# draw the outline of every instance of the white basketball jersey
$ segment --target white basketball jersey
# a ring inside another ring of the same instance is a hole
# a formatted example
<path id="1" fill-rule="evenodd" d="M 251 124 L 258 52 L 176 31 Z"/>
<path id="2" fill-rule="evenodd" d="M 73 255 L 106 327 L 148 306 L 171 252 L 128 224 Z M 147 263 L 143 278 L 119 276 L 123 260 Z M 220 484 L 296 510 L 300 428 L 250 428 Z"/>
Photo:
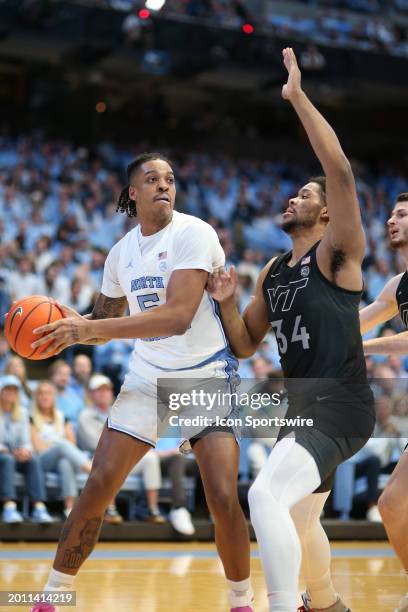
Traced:
<path id="1" fill-rule="evenodd" d="M 105 263 L 102 293 L 108 297 L 116 298 L 126 296 L 128 301 L 131 315 L 162 305 L 166 302 L 166 291 L 172 271 L 183 269 L 203 269 L 210 273 L 225 264 L 225 255 L 215 231 L 209 224 L 195 217 L 174 211 L 172 220 L 164 229 L 150 237 L 143 237 L 138 226 L 126 234 L 111 250 Z M 130 370 L 136 370 L 132 366 L 136 355 L 155 367 L 169 369 L 185 369 L 201 364 L 226 347 L 227 343 L 214 301 L 205 290 L 203 297 L 189 329 L 184 335 L 143 339 L 137 339 L 130 365 Z"/>

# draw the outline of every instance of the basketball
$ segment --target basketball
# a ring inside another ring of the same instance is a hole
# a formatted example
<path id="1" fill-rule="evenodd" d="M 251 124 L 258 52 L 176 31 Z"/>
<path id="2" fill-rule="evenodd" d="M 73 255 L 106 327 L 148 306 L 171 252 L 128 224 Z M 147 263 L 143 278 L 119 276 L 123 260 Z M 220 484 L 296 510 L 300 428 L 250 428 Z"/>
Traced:
<path id="1" fill-rule="evenodd" d="M 12 350 L 22 357 L 33 360 L 40 360 L 51 356 L 43 357 L 42 352 L 46 350 L 48 344 L 33 349 L 31 345 L 34 341 L 39 339 L 41 336 L 33 334 L 33 330 L 43 325 L 54 322 L 64 317 L 62 312 L 55 302 L 46 296 L 34 295 L 22 299 L 14 303 L 7 315 L 5 321 L 5 336 Z"/>

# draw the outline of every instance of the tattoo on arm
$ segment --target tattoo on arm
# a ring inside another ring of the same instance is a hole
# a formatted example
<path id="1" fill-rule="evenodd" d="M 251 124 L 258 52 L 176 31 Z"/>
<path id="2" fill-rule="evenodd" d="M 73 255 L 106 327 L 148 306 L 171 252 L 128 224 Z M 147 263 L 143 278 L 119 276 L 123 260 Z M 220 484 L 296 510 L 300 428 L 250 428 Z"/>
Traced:
<path id="1" fill-rule="evenodd" d="M 99 294 L 91 314 L 85 316 L 86 318 L 95 320 L 96 319 L 114 318 L 122 316 L 124 314 L 127 304 L 127 299 L 125 296 L 118 298 L 112 298 Z M 97 338 L 91 338 L 83 344 L 98 345 L 105 344 L 108 340 Z"/>
<path id="2" fill-rule="evenodd" d="M 60 543 L 64 543 L 68 538 L 72 530 L 74 524 L 72 520 L 73 519 L 68 519 L 64 525 L 61 533 L 59 541 Z"/>
<path id="3" fill-rule="evenodd" d="M 74 342 L 78 342 L 79 340 L 79 332 L 78 330 L 75 326 L 73 322 L 71 322 L 70 329 Z"/>
<path id="4" fill-rule="evenodd" d="M 99 319 L 112 318 L 119 317 L 123 315 L 127 304 L 127 299 L 125 296 L 118 298 L 111 298 L 100 294 L 97 299 L 90 317 L 92 319 Z"/>

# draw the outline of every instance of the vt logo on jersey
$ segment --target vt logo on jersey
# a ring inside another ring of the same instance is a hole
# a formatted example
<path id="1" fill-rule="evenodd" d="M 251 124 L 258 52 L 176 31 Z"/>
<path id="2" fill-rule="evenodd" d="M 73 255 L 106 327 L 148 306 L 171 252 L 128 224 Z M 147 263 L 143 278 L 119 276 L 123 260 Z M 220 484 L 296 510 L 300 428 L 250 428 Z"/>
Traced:
<path id="1" fill-rule="evenodd" d="M 407 302 L 400 304 L 399 310 L 401 319 L 406 328 L 408 328 L 408 302 Z"/>
<path id="2" fill-rule="evenodd" d="M 289 311 L 293 304 L 297 291 L 306 287 L 309 281 L 308 277 L 293 281 L 292 281 L 287 285 L 280 285 L 273 289 L 268 289 L 268 293 L 272 311 L 275 312 L 280 301 L 282 305 L 281 311 Z"/>
<path id="3" fill-rule="evenodd" d="M 140 290 L 141 289 L 164 288 L 164 280 L 162 276 L 144 276 L 139 278 L 131 280 L 131 292 Z"/>

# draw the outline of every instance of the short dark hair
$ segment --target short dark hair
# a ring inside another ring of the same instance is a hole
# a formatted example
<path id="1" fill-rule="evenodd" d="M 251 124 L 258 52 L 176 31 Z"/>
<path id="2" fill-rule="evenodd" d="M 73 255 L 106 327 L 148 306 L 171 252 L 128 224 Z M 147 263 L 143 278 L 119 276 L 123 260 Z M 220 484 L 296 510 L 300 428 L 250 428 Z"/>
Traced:
<path id="1" fill-rule="evenodd" d="M 404 193 L 400 193 L 397 197 L 396 202 L 403 202 L 407 201 L 408 203 L 408 192 L 402 192 Z"/>
<path id="2" fill-rule="evenodd" d="M 140 166 L 147 161 L 162 160 L 171 165 L 171 163 L 163 154 L 152 152 L 144 152 L 136 157 L 127 167 L 127 176 L 128 182 L 125 188 L 121 192 L 118 202 L 116 212 L 127 213 L 128 217 L 137 217 L 136 203 L 129 198 L 129 186 Z"/>
<path id="3" fill-rule="evenodd" d="M 326 202 L 326 177 L 324 176 L 317 176 L 309 179 L 309 182 L 312 182 L 318 184 L 321 190 L 322 196 L 325 204 Z"/>

